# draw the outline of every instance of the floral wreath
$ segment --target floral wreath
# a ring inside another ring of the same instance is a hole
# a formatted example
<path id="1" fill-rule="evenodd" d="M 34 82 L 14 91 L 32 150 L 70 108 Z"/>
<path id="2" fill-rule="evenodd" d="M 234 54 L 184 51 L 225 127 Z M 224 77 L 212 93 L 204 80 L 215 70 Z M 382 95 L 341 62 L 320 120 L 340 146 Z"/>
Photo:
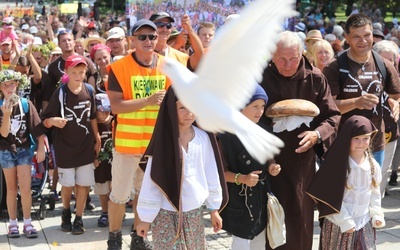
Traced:
<path id="1" fill-rule="evenodd" d="M 8 81 L 15 80 L 19 82 L 18 88 L 21 89 L 25 89 L 30 87 L 30 83 L 27 76 L 24 74 L 20 74 L 22 73 L 11 70 L 3 70 L 1 71 L 0 72 L 0 84 Z"/>

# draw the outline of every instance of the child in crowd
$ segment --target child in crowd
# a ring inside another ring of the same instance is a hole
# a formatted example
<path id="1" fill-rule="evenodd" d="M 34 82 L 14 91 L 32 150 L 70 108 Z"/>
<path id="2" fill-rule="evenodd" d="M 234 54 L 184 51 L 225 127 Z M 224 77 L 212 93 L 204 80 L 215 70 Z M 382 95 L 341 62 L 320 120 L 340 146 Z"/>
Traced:
<path id="1" fill-rule="evenodd" d="M 8 238 L 16 238 L 20 236 L 17 217 L 17 197 L 18 187 L 20 192 L 24 222 L 23 233 L 29 238 L 36 238 L 38 234 L 33 226 L 31 222 L 31 208 L 32 204 L 31 187 L 31 164 L 34 153 L 32 149 L 31 132 L 36 125 L 40 123 L 40 119 L 34 106 L 28 99 L 21 99 L 16 95 L 18 87 L 28 84 L 27 79 L 23 77 L 20 73 L 9 70 L 2 70 L 0 74 L 1 113 L 0 114 L 1 122 L 0 131 L 1 135 L 0 140 L 0 165 L 4 173 L 7 189 L 7 201 L 8 213 L 10 220 Z M 36 157 L 38 163 L 43 161 L 45 157 L 43 136 L 37 136 L 38 146 Z"/>
<path id="2" fill-rule="evenodd" d="M 223 190 L 226 191 L 223 171 L 215 138 L 193 125 L 195 116 L 176 99 L 173 89 L 170 87 L 161 105 L 154 132 L 148 148 L 143 156 L 147 163 L 145 167 L 145 173 L 137 208 L 139 216 L 142 221 L 137 227 L 138 236 L 146 237 L 151 223 L 154 250 L 163 249 L 206 249 L 206 244 L 202 214 L 202 206 L 204 202 L 211 212 L 211 220 L 215 233 L 221 229 L 222 223 L 218 210 L 223 203 Z"/>
<path id="3" fill-rule="evenodd" d="M 275 177 L 280 171 L 280 165 L 274 163 L 270 161 L 265 164 L 261 164 L 252 158 L 242 144 L 236 135 L 227 133 L 218 135 L 219 142 L 226 160 L 225 173 L 225 178 L 228 183 L 229 201 L 227 205 L 221 213 L 223 221 L 223 229 L 232 234 L 232 250 L 261 250 L 265 249 L 266 243 L 267 209 L 268 173 Z M 241 112 L 249 119 L 255 123 L 258 123 L 264 111 L 268 98 L 263 88 L 258 84 L 256 90 L 249 103 Z"/>
<path id="4" fill-rule="evenodd" d="M 49 128 L 53 128 L 53 144 L 57 162 L 59 181 L 62 187 L 61 192 L 63 205 L 61 229 L 66 232 L 71 232 L 75 235 L 84 233 L 84 229 L 82 217 L 89 189 L 89 187 L 95 184 L 94 173 L 94 165 L 95 155 L 100 151 L 100 138 L 98 132 L 96 117 L 96 108 L 94 90 L 90 85 L 83 83 L 87 69 L 87 63 L 84 57 L 75 54 L 68 57 L 65 63 L 65 71 L 68 77 L 68 83 L 62 86 L 55 91 L 42 115 L 42 123 L 35 128 L 35 134 L 44 134 Z M 71 211 L 70 207 L 71 195 L 73 190 L 75 191 L 76 203 L 76 216 L 72 225 L 71 221 Z"/>
<path id="5" fill-rule="evenodd" d="M 320 217 L 324 217 L 321 233 L 321 249 L 376 249 L 375 234 L 375 228 L 380 228 L 385 226 L 384 215 L 381 208 L 381 198 L 379 185 L 381 181 L 381 174 L 379 165 L 373 157 L 369 150 L 372 139 L 377 130 L 371 121 L 364 117 L 360 116 L 352 116 L 345 123 L 337 138 L 324 156 L 324 160 L 319 171 L 316 174 L 308 190 L 308 194 L 319 203 Z"/>
<path id="6" fill-rule="evenodd" d="M 18 37 L 14 29 L 13 22 L 13 18 L 11 17 L 7 17 L 3 19 L 1 23 L 2 29 L 0 32 L 0 41 L 4 41 L 7 37 L 11 38 L 11 39 L 16 41 L 18 46 Z"/>
<path id="7" fill-rule="evenodd" d="M 101 93 L 96 95 L 96 102 L 97 112 L 96 110 L 98 128 L 101 140 L 101 148 L 98 156 L 94 163 L 96 168 L 95 171 L 95 180 L 94 193 L 99 195 L 100 202 L 102 210 L 102 214 L 98 220 L 98 227 L 108 227 L 108 208 L 109 194 L 111 190 L 111 173 L 112 151 L 112 125 L 113 117 L 109 114 L 111 113 L 110 104 L 107 94 Z"/>

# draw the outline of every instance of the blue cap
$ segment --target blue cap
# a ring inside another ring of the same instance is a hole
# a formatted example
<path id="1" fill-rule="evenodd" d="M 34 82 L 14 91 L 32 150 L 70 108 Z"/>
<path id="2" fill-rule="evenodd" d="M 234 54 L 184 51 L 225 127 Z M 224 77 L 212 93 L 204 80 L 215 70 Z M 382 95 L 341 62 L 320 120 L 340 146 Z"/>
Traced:
<path id="1" fill-rule="evenodd" d="M 156 32 L 157 30 L 157 26 L 151 21 L 146 19 L 142 19 L 138 21 L 133 25 L 132 30 L 132 35 L 136 32 L 141 28 L 145 26 L 147 26 L 155 30 Z"/>
<path id="2" fill-rule="evenodd" d="M 257 86 L 255 92 L 252 97 L 249 101 L 247 105 L 246 106 L 255 101 L 259 99 L 263 99 L 265 102 L 266 105 L 268 101 L 268 97 L 265 91 L 261 86 L 262 85 L 257 84 Z"/>

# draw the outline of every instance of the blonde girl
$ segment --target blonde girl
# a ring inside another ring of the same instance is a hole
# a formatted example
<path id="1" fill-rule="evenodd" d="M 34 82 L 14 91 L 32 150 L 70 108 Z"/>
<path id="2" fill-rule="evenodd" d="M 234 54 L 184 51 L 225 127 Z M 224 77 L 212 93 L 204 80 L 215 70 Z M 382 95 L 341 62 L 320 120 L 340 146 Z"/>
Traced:
<path id="1" fill-rule="evenodd" d="M 20 191 L 23 215 L 23 233 L 29 238 L 36 238 L 38 235 L 31 221 L 31 207 L 32 203 L 31 192 L 31 163 L 34 153 L 31 149 L 31 139 L 30 134 L 34 127 L 41 122 L 34 105 L 29 101 L 20 99 L 15 95 L 18 87 L 22 87 L 28 81 L 20 73 L 9 70 L 0 71 L 0 89 L 2 101 L 0 115 L 1 119 L 0 132 L 0 164 L 4 173 L 7 189 L 7 200 L 8 214 L 10 219 L 8 235 L 9 238 L 16 238 L 20 236 L 17 215 L 17 191 Z M 45 156 L 43 136 L 37 137 L 38 147 L 36 157 L 38 162 L 42 162 Z M 28 102 L 29 112 L 24 111 L 23 102 Z"/>

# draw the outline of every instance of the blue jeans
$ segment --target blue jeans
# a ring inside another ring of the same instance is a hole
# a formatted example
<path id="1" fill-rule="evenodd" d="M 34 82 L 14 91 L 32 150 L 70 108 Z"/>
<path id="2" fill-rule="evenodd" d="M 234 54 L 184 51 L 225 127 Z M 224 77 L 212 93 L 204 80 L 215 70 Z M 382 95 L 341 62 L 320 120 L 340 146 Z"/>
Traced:
<path id="1" fill-rule="evenodd" d="M 384 161 L 384 150 L 382 150 L 380 151 L 374 152 L 373 155 L 374 159 L 378 162 L 380 167 L 382 168 Z"/>
<path id="2" fill-rule="evenodd" d="M 34 152 L 28 148 L 17 148 L 15 152 L 7 150 L 0 150 L 0 165 L 1 167 L 6 169 L 11 168 L 22 165 L 31 165 L 32 159 Z"/>

